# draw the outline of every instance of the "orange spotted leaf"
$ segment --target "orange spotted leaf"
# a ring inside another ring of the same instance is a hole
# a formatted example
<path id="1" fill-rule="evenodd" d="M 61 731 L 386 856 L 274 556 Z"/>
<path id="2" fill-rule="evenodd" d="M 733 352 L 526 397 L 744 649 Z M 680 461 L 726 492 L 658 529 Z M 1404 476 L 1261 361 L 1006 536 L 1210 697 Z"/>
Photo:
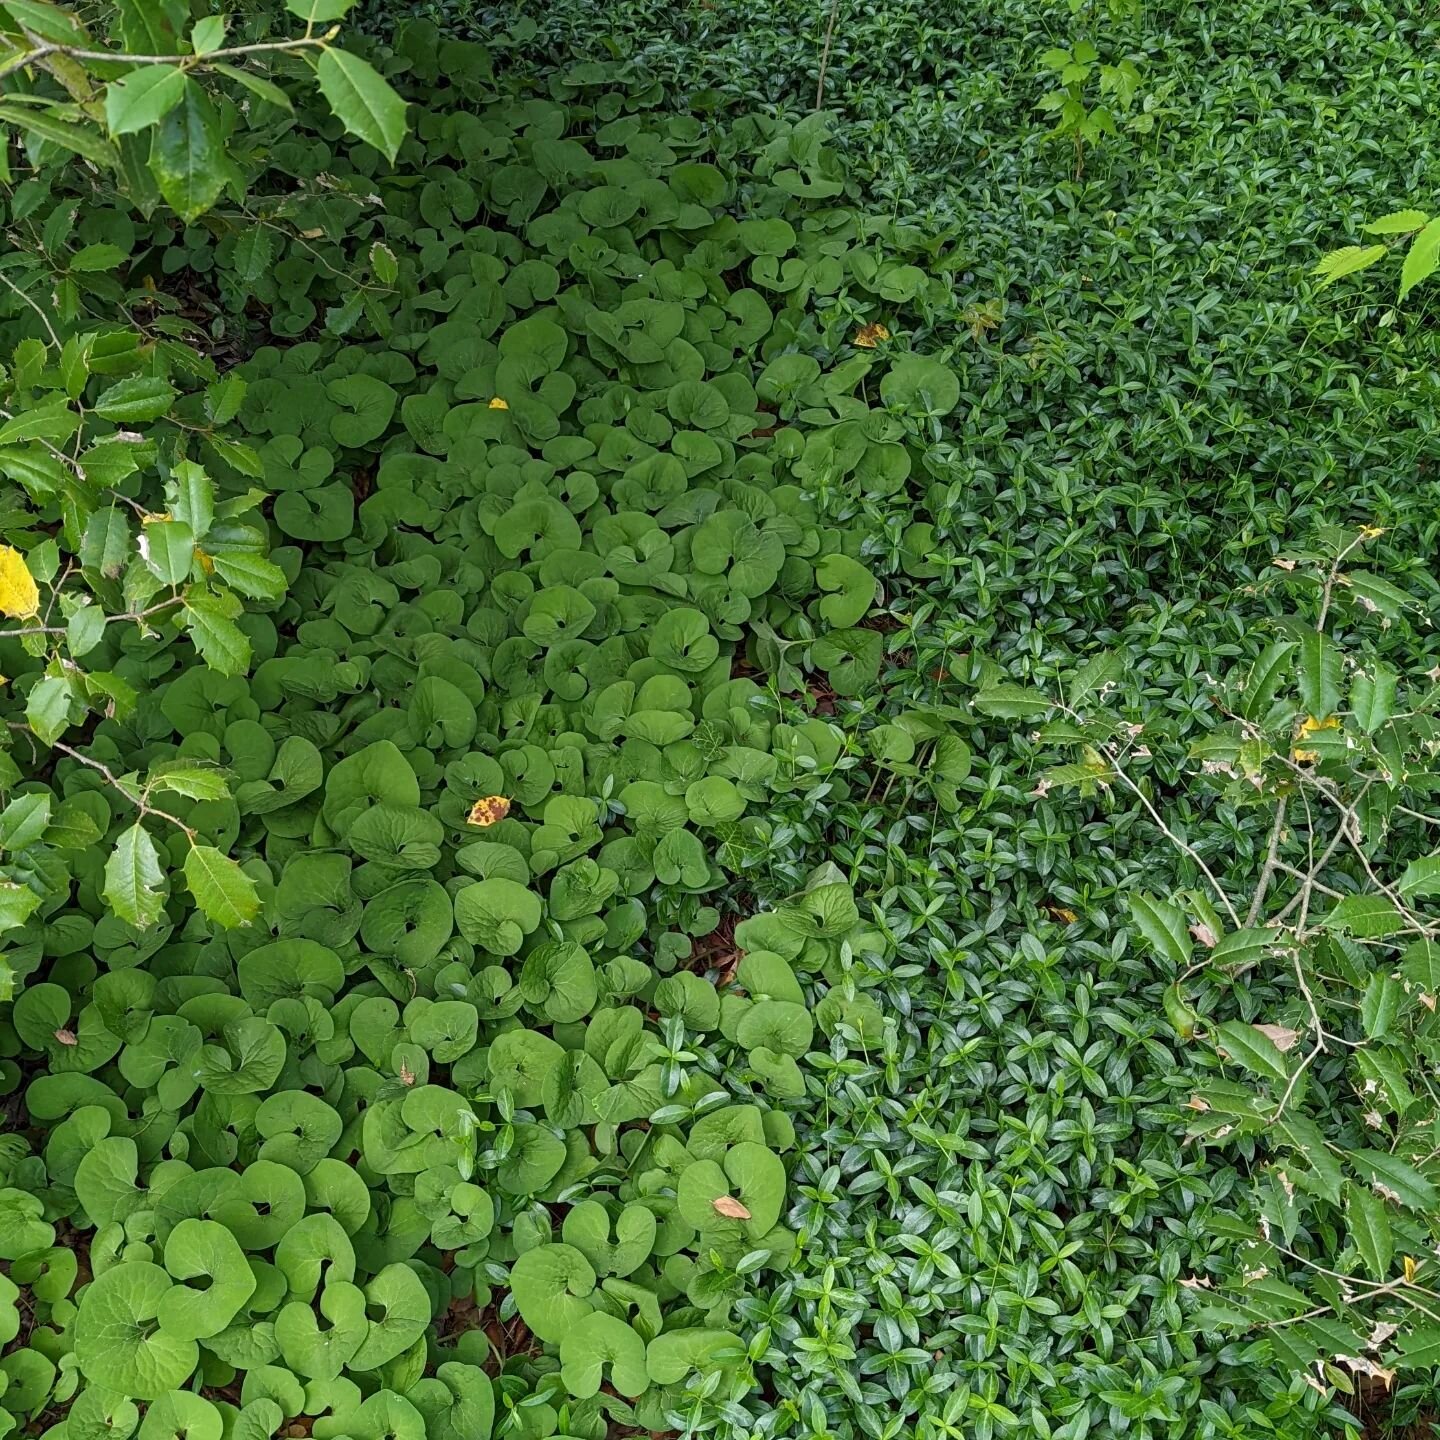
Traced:
<path id="1" fill-rule="evenodd" d="M 887 327 L 880 323 L 875 322 L 860 327 L 853 339 L 853 344 L 860 348 L 875 348 L 880 341 L 889 340 L 891 335 Z"/>
<path id="2" fill-rule="evenodd" d="M 479 798 L 473 805 L 467 817 L 467 824 L 482 827 L 489 827 L 507 816 L 510 809 L 510 802 L 508 798 L 499 795 Z"/>

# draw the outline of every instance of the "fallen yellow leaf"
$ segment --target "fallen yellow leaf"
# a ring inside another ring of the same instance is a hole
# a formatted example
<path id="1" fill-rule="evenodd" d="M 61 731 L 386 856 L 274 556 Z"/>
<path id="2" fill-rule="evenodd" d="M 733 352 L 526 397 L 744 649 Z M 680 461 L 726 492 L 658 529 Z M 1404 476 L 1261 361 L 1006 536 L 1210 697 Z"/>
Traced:
<path id="1" fill-rule="evenodd" d="M 35 581 L 28 569 L 22 554 L 11 546 L 0 546 L 0 613 L 14 618 L 25 618 L 39 614 L 39 592 Z"/>
<path id="2" fill-rule="evenodd" d="M 722 1195 L 712 1200 L 712 1208 L 719 1214 L 727 1218 L 742 1220 L 752 1219 L 752 1213 L 738 1200 L 728 1195 Z"/>
<path id="3" fill-rule="evenodd" d="M 497 396 L 490 399 L 488 409 L 505 411 L 509 409 L 508 403 L 502 398 Z"/>
<path id="4" fill-rule="evenodd" d="M 478 798 L 467 815 L 467 824 L 482 827 L 491 826 L 508 815 L 511 803 L 508 798 L 501 796 L 491 796 Z"/>
<path id="5" fill-rule="evenodd" d="M 891 339 L 891 334 L 887 327 L 877 321 L 863 326 L 857 331 L 852 343 L 859 348 L 876 348 L 878 342 Z"/>

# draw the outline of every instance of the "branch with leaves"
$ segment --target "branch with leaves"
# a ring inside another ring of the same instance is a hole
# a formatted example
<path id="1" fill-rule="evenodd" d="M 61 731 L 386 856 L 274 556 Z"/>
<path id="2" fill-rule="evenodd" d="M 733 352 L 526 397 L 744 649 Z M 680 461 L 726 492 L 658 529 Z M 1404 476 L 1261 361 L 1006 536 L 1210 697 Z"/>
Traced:
<path id="1" fill-rule="evenodd" d="M 37 0 L 3 0 L 0 17 L 0 120 L 23 141 L 31 164 L 43 164 L 54 151 L 67 151 L 110 173 L 140 203 L 147 185 L 187 223 L 209 210 L 226 190 L 243 193 L 245 177 L 233 146 L 230 90 L 276 115 L 292 110 L 285 61 L 298 65 L 298 77 L 313 81 L 347 131 L 393 160 L 405 135 L 405 104 L 369 61 L 334 44 L 352 0 L 288 0 L 287 9 L 305 24 L 302 34 L 281 38 L 259 36 L 228 44 L 231 17 L 213 14 L 193 21 L 179 0 L 118 0 L 105 17 L 110 46 L 99 42 L 75 9 Z M 0 147 L 0 182 L 11 179 L 8 147 Z"/>
<path id="2" fill-rule="evenodd" d="M 1440 1355 L 1440 1314 L 1431 1303 L 1440 1265 L 1440 1091 L 1429 1079 L 1440 1056 L 1440 923 L 1426 907 L 1440 892 L 1440 863 L 1426 800 L 1436 785 L 1440 698 L 1435 671 L 1406 675 L 1390 655 L 1420 652 L 1412 628 L 1424 611 L 1403 589 L 1361 563 L 1382 530 L 1325 531 L 1315 546 L 1277 556 L 1265 587 L 1290 590 L 1310 617 L 1280 616 L 1277 637 L 1214 689 L 1215 727 L 1188 753 L 1202 787 L 1237 816 L 1262 816 L 1251 852 L 1201 854 L 1155 796 L 1155 757 L 1148 736 L 1124 717 L 1120 657 L 1099 655 L 1072 677 L 1061 700 L 1007 682 L 980 690 L 975 707 L 985 713 L 1041 721 L 1037 739 L 1077 753 L 1039 776 L 1037 795 L 1068 792 L 1100 802 L 1113 789 L 1139 801 L 1192 887 L 1129 897 L 1133 930 L 1170 978 L 1165 1012 L 1181 1043 L 1210 1047 L 1218 1079 L 1195 1090 L 1187 1108 L 1190 1138 L 1206 1144 L 1246 1143 L 1264 1155 L 1247 1208 L 1254 1235 L 1196 1313 L 1201 1327 L 1216 1334 L 1261 1333 L 1282 1362 L 1321 1385 L 1348 1391 L 1361 1373 L 1386 1384 L 1399 1368 L 1432 1366 Z M 1257 1014 L 1252 995 L 1279 997 Z"/>

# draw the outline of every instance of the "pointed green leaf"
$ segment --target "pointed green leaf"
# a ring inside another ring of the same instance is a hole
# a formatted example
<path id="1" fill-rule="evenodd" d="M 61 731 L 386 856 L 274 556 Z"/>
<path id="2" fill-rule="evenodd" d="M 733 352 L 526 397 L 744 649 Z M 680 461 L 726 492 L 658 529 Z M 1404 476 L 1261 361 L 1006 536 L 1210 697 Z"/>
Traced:
<path id="1" fill-rule="evenodd" d="M 112 168 L 117 162 L 118 156 L 113 146 L 93 127 L 56 119 L 46 111 L 14 102 L 0 101 L 0 120 L 16 126 L 23 131 L 66 148 L 99 166 Z"/>
<path id="2" fill-rule="evenodd" d="M 1399 300 L 1403 301 L 1414 287 L 1433 274 L 1440 259 L 1440 219 L 1433 219 L 1420 230 L 1411 243 L 1402 265 Z"/>
<path id="3" fill-rule="evenodd" d="M 1041 691 L 1007 681 L 982 687 L 975 695 L 974 704 L 981 713 L 998 718 L 1017 719 L 1032 719 L 1055 707 Z"/>
<path id="4" fill-rule="evenodd" d="M 1381 243 L 1369 246 L 1347 246 L 1328 253 L 1317 264 L 1311 273 L 1321 278 L 1319 288 L 1324 288 L 1335 281 L 1368 268 L 1387 254 L 1387 247 Z"/>
<path id="5" fill-rule="evenodd" d="M 1188 965 L 1193 951 L 1193 942 L 1188 930 L 1184 913 L 1171 903 L 1148 894 L 1136 893 L 1129 896 L 1129 906 L 1132 919 L 1139 931 L 1171 968 L 1179 970 Z"/>
<path id="6" fill-rule="evenodd" d="M 1404 917 L 1391 901 L 1382 896 L 1372 895 L 1355 895 L 1346 897 L 1333 906 L 1322 922 L 1327 929 L 1340 930 L 1363 939 L 1383 938 L 1403 931 L 1409 927 Z"/>
<path id="7" fill-rule="evenodd" d="M 1394 1248 L 1392 1231 L 1384 1203 L 1379 1197 L 1352 1182 L 1347 1182 L 1345 1188 L 1345 1211 L 1351 1239 L 1371 1275 L 1378 1281 L 1388 1278 Z"/>
<path id="8" fill-rule="evenodd" d="M 27 697 L 26 718 L 33 732 L 47 743 L 56 739 L 69 727 L 71 705 L 74 693 L 70 680 L 64 676 L 44 676 L 33 686 Z"/>
<path id="9" fill-rule="evenodd" d="M 1216 1032 L 1217 1044 L 1231 1060 L 1263 1078 L 1284 1082 L 1288 1081 L 1289 1073 L 1282 1053 L 1268 1036 L 1253 1025 L 1230 1020 L 1218 1026 Z"/>
<path id="10" fill-rule="evenodd" d="M 1398 1365 L 1402 1368 L 1431 1370 L 1440 1365 L 1440 1326 L 1429 1325 L 1419 1327 L 1399 1336 L 1396 1341 L 1400 1350 Z"/>
<path id="11" fill-rule="evenodd" d="M 1342 672 L 1342 657 L 1334 642 L 1319 632 L 1308 632 L 1300 642 L 1298 684 L 1302 703 L 1308 714 L 1317 720 L 1323 720 L 1334 712 L 1340 701 L 1340 683 Z"/>
<path id="12" fill-rule="evenodd" d="M 210 667 L 225 675 L 242 675 L 249 666 L 251 651 L 250 642 L 235 623 L 228 605 L 215 595 L 197 594 L 186 598 L 183 609 L 187 629 L 199 653 Z"/>
<path id="13" fill-rule="evenodd" d="M 201 466 L 191 461 L 180 461 L 175 464 L 172 471 L 174 498 L 171 505 L 171 512 L 175 520 L 188 526 L 195 541 L 203 539 L 210 529 L 214 516 L 215 489 L 213 481 Z"/>
<path id="14" fill-rule="evenodd" d="M 1365 670 L 1357 671 L 1351 684 L 1350 695 L 1350 706 L 1356 721 L 1367 734 L 1373 734 L 1393 716 L 1398 687 L 1398 673 L 1382 662 L 1375 661 Z"/>
<path id="15" fill-rule="evenodd" d="M 318 61 L 317 76 L 319 86 L 335 114 L 348 131 L 380 151 L 393 162 L 405 132 L 405 104 L 378 72 L 365 61 L 344 51 L 327 46 Z"/>
<path id="16" fill-rule="evenodd" d="M 154 576 L 164 584 L 179 586 L 189 577 L 194 560 L 195 541 L 190 525 L 178 520 L 159 520 L 142 524 L 139 541 L 139 550 L 144 563 Z"/>
<path id="17" fill-rule="evenodd" d="M 187 884 L 201 912 L 213 922 L 225 928 L 248 925 L 258 912 L 259 902 L 255 884 L 236 862 L 211 846 L 192 846 L 185 860 L 184 871 Z"/>
<path id="18" fill-rule="evenodd" d="M 170 65 L 152 65 L 137 67 L 107 86 L 105 101 L 106 122 L 112 136 L 134 133 L 156 124 L 183 100 L 187 89 L 192 83 L 182 70 Z"/>
<path id="19" fill-rule="evenodd" d="M 224 151 L 214 106 L 200 85 L 188 85 L 180 102 L 154 129 L 149 167 L 166 202 L 188 223 L 214 205 L 233 169 Z"/>
<path id="20" fill-rule="evenodd" d="M 1363 233 L 1378 235 L 1389 235 L 1409 233 L 1423 228 L 1431 219 L 1426 212 L 1411 208 L 1391 212 L 1364 226 Z"/>
<path id="21" fill-rule="evenodd" d="M 1349 1158 L 1354 1168 L 1374 1186 L 1381 1187 L 1396 1197 L 1401 1204 L 1418 1211 L 1432 1212 L 1440 1202 L 1440 1193 L 1429 1179 L 1407 1162 L 1387 1152 L 1375 1150 L 1354 1152 Z"/>
<path id="22" fill-rule="evenodd" d="M 1105 688 L 1118 680 L 1123 672 L 1124 665 L 1120 655 L 1114 652 L 1104 652 L 1086 661 L 1070 682 L 1067 703 L 1072 710 L 1080 710 L 1092 696 L 1098 697 Z"/>
<path id="23" fill-rule="evenodd" d="M 209 15 L 197 21 L 191 30 L 191 45 L 195 55 L 205 55 L 221 48 L 224 42 L 227 25 L 226 17 L 222 15 Z"/>
<path id="24" fill-rule="evenodd" d="M 0 881 L 0 933 L 23 926 L 39 905 L 41 897 L 27 886 L 6 879 Z"/>
<path id="25" fill-rule="evenodd" d="M 265 78 L 243 68 L 220 62 L 212 62 L 210 68 L 243 86 L 258 98 L 283 110 L 289 112 L 293 110 L 292 102 L 282 89 Z"/>
<path id="26" fill-rule="evenodd" d="M 120 918 L 140 929 L 149 928 L 158 919 L 163 907 L 162 885 L 164 879 L 154 841 L 140 823 L 136 823 L 120 835 L 105 868 L 105 884 L 103 896 Z"/>
<path id="27" fill-rule="evenodd" d="M 215 572 L 225 583 L 240 593 L 252 599 L 277 600 L 283 597 L 286 589 L 285 572 L 271 560 L 248 552 L 217 553 L 213 558 Z"/>

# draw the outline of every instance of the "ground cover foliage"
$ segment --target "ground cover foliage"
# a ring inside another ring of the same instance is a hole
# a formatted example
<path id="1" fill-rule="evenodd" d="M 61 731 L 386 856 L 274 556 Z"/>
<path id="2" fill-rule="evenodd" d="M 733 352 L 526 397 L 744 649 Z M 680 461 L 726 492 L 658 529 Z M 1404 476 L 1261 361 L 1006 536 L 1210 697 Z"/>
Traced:
<path id="1" fill-rule="evenodd" d="M 1396 824 L 1396 804 L 1424 813 L 1434 434 L 1423 329 L 1315 300 L 1298 277 L 1345 222 L 1416 194 L 1410 159 L 1375 145 L 1381 106 L 1421 92 L 1414 43 L 1365 9 L 1306 11 L 1289 33 L 1014 7 L 943 32 L 902 6 L 837 22 L 828 83 L 850 118 L 813 118 L 824 10 L 646 12 L 552 7 L 536 22 L 437 6 L 444 33 L 368 15 L 375 64 L 414 105 L 393 167 L 299 89 L 226 141 L 246 179 L 191 222 L 33 147 L 6 216 L 25 249 L 5 272 L 31 297 L 63 296 L 60 334 L 10 292 L 11 410 L 44 417 L 5 436 L 16 496 L 2 598 L 31 634 L 6 641 L 13 795 L 4 814 L 10 972 L 5 1284 L 15 1291 L 0 1407 L 31 1433 L 602 1436 L 642 1429 L 742 1436 L 1328 1434 L 1354 1409 L 1400 1424 L 1425 1412 L 1424 1334 L 1431 1115 L 1410 1072 L 1429 1044 L 1423 822 Z M 96 528 L 40 457 L 89 446 L 114 462 Z M 1321 816 L 1299 827 L 1300 794 L 1368 825 L 1386 872 L 1375 884 Z M 1312 125 L 1329 55 L 1352 57 L 1355 102 L 1330 130 Z M 1303 968 L 1271 934 L 1302 891 Z M 1272 847 L 1266 908 L 1243 920 Z M 1381 1379 L 1408 1345 L 1420 1378 Z M 1188 780 L 1201 739 L 1211 790 Z"/>
<path id="2" fill-rule="evenodd" d="M 858 1045 L 879 1041 L 879 1010 L 850 977 L 857 956 L 886 946 L 833 866 L 816 866 L 787 901 L 743 918 L 714 904 L 763 839 L 750 815 L 781 792 L 834 793 L 845 736 L 802 701 L 808 671 L 848 694 L 875 679 L 882 655 L 859 533 L 829 526 L 789 473 L 805 446 L 791 415 L 865 409 L 850 396 L 874 368 L 882 397 L 862 445 L 877 488 L 902 483 L 916 433 L 953 383 L 939 362 L 856 355 L 829 375 L 796 342 L 809 325 L 793 267 L 842 271 L 794 221 L 835 187 L 814 142 L 741 152 L 770 199 L 751 219 L 729 216 L 738 161 L 716 166 L 701 125 L 663 110 L 659 88 L 597 68 L 572 72 L 549 97 L 496 86 L 484 51 L 420 26 L 375 60 L 426 103 L 395 169 L 297 96 L 255 117 L 246 189 L 189 226 L 139 187 L 106 185 L 34 140 L 9 216 L 29 244 L 11 266 L 11 502 L 4 565 L 9 710 L 7 1087 L 4 1410 L 11 1424 L 69 1436 L 129 1433 L 600 1436 L 617 1426 L 668 1429 L 751 1387 L 751 1342 L 736 1335 L 735 1302 L 795 1250 L 782 1218 L 803 1057 L 818 1033 Z M 728 926 L 726 991 L 685 963 L 726 920 Z M 227 340 L 247 358 L 222 377 L 208 352 Z M 808 1006 L 799 977 L 829 974 L 825 999 Z M 119 336 L 106 314 L 156 308 Z M 70 285 L 54 319 L 34 299 Z"/>
<path id="3" fill-rule="evenodd" d="M 799 1135 L 798 1269 L 744 1314 L 771 1327 L 773 1402 L 727 1420 L 731 1434 L 1331 1434 L 1351 1422 L 1399 1434 L 1433 1409 L 1427 1350 L 1392 1378 L 1391 1322 L 1428 1334 L 1429 1183 L 1392 1185 L 1372 1163 L 1432 1170 L 1433 1105 L 1409 1095 L 1428 1045 L 1423 906 L 1426 827 L 1395 813 L 1397 774 L 1425 786 L 1435 439 L 1423 308 L 1386 316 L 1389 297 L 1344 281 L 1318 299 L 1303 275 L 1388 210 L 1425 204 L 1417 152 L 1380 139 L 1434 75 L 1421 14 L 1356 4 L 1214 17 L 1011 4 L 957 15 L 898 5 L 839 8 L 826 81 L 855 204 L 898 221 L 886 238 L 936 286 L 905 273 L 856 319 L 950 356 L 961 390 L 909 489 L 859 503 L 897 624 L 886 640 L 886 690 L 843 716 L 861 732 L 913 706 L 962 705 L 975 768 L 954 790 L 902 769 L 820 814 L 796 812 L 773 826 L 767 883 L 781 890 L 826 848 L 897 943 L 873 977 L 891 1028 L 881 1053 L 819 1065 L 821 1101 Z M 514 65 L 621 52 L 704 104 L 808 113 L 819 81 L 829 6 L 633 7 L 607 11 L 603 31 L 579 8 L 441 7 L 484 25 Z M 1140 80 L 1123 116 L 1081 151 L 1042 106 L 1056 88 L 1052 51 L 1090 41 L 1105 64 L 1129 58 Z M 1263 963 L 1194 967 L 1214 943 L 1232 958 L 1276 917 L 1294 931 Z M 1248 919 L 1282 797 L 1279 860 L 1335 893 L 1273 868 L 1251 925 L 1231 923 L 1216 888 Z M 1375 882 L 1333 825 L 1365 790 L 1367 858 L 1384 857 Z M 1342 895 L 1383 887 L 1372 931 L 1354 946 L 1356 906 L 1315 929 Z M 1365 682 L 1407 676 L 1407 700 L 1374 708 Z M 1240 1324 L 1210 1292 L 1250 1277 Z M 1420 716 L 1399 763 L 1388 713 Z M 1347 1405 L 1330 1409 L 1295 1375 L 1306 1370 Z M 1332 1331 L 1291 1323 L 1313 1309 Z M 1317 905 L 1293 930 L 1301 891 Z"/>

